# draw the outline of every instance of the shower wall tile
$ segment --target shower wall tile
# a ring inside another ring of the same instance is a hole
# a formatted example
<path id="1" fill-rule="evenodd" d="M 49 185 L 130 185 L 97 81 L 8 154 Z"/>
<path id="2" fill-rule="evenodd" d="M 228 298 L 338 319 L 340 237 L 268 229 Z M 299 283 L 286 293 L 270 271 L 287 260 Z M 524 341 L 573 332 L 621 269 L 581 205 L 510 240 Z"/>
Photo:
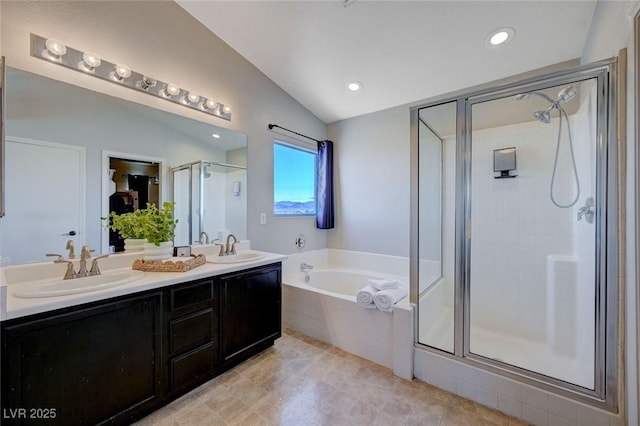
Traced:
<path id="1" fill-rule="evenodd" d="M 522 402 L 518 401 L 499 395 L 498 398 L 498 410 L 515 417 L 519 418 L 523 418 L 522 407 Z"/>
<path id="2" fill-rule="evenodd" d="M 553 414 L 549 414 L 549 420 L 548 425 L 551 426 L 578 426 L 576 423 L 554 415 Z"/>
<path id="3" fill-rule="evenodd" d="M 483 405 L 494 409 L 498 409 L 498 396 L 496 392 L 492 392 L 488 390 L 480 388 L 476 388 L 476 398 L 472 398 L 477 402 Z"/>
<path id="4" fill-rule="evenodd" d="M 578 416 L 578 404 L 565 398 L 560 397 L 553 395 L 548 398 L 549 409 L 549 413 L 574 423 L 577 422 Z"/>
<path id="5" fill-rule="evenodd" d="M 498 380 L 498 395 L 503 396 L 515 401 L 521 402 L 522 400 L 523 390 L 522 392 L 523 385 L 512 380 L 500 377 Z"/>
<path id="6" fill-rule="evenodd" d="M 548 410 L 548 393 L 542 391 L 532 387 L 524 385 L 523 388 L 523 402 L 527 405 L 546 411 Z"/>
<path id="7" fill-rule="evenodd" d="M 523 407 L 523 414 L 522 419 L 531 424 L 538 426 L 548 426 L 548 415 L 547 411 L 528 405 L 524 404 Z"/>

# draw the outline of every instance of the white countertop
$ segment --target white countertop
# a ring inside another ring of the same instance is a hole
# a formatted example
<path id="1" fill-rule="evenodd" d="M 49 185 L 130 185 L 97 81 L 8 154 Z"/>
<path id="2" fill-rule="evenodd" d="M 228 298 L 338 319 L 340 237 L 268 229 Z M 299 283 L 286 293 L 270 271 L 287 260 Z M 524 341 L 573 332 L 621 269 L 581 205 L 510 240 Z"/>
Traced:
<path id="1" fill-rule="evenodd" d="M 248 269 L 259 266 L 280 262 L 288 258 L 284 255 L 265 252 L 258 252 L 265 256 L 253 261 L 240 263 L 218 264 L 207 263 L 186 272 L 145 272 L 142 278 L 133 282 L 101 290 L 63 296 L 32 298 L 22 298 L 14 296 L 13 291 L 22 283 L 11 283 L 6 286 L 6 314 L 2 319 L 12 319 L 53 310 L 116 297 L 154 289 L 162 288 L 171 285 Z M 118 269 L 108 269 L 113 272 Z M 132 269 L 128 267 L 121 270 Z"/>

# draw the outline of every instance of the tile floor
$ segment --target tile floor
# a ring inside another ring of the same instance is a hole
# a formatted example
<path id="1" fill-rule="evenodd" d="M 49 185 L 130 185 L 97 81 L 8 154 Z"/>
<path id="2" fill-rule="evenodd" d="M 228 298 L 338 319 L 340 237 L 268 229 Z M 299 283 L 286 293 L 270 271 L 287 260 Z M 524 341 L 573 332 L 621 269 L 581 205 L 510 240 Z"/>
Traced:
<path id="1" fill-rule="evenodd" d="M 240 426 L 263 425 L 303 426 L 312 425 L 348 426 L 407 425 L 527 425 L 519 420 L 416 380 L 410 382 L 394 376 L 391 370 L 289 329 L 284 329 L 282 338 L 278 339 L 274 346 L 196 389 L 138 422 L 139 426 L 236 425 Z"/>

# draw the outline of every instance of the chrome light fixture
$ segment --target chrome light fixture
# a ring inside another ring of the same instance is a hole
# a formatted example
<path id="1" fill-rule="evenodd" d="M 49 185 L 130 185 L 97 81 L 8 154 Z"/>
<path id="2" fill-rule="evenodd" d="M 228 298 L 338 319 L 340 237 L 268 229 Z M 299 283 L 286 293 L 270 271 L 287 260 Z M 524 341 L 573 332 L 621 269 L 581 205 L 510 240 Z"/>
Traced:
<path id="1" fill-rule="evenodd" d="M 61 61 L 62 57 L 66 54 L 67 50 L 66 46 L 61 42 L 55 39 L 47 39 L 44 43 L 46 48 L 42 52 L 42 56 L 50 60 L 57 61 Z"/>
<path id="2" fill-rule="evenodd" d="M 202 97 L 191 91 L 182 89 L 177 85 L 152 78 L 145 74 L 134 71 L 125 64 L 116 62 L 109 62 L 93 52 L 76 50 L 55 39 L 48 39 L 31 33 L 31 56 L 81 72 L 86 75 L 94 76 L 106 81 L 126 87 L 211 115 L 231 121 L 231 107 L 220 102 L 206 97 Z"/>
<path id="3" fill-rule="evenodd" d="M 156 80 L 152 78 L 147 76 L 143 76 L 141 80 L 137 82 L 136 83 L 136 87 L 146 91 L 147 90 L 156 86 L 157 85 L 157 81 Z"/>
<path id="4" fill-rule="evenodd" d="M 82 61 L 78 63 L 78 68 L 83 71 L 93 73 L 95 72 L 95 68 L 99 67 L 101 64 L 101 58 L 97 55 L 91 52 L 85 52 L 82 57 Z"/>

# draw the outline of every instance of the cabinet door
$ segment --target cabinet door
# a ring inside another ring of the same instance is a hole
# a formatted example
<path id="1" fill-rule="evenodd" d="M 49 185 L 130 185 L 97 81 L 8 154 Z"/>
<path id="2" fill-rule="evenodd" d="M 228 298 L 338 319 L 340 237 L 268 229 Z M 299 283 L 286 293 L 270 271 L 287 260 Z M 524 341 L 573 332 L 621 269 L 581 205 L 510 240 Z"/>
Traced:
<path id="1" fill-rule="evenodd" d="M 222 333 L 221 339 L 223 362 L 229 361 L 234 358 L 242 358 L 242 353 L 253 354 L 252 349 L 271 344 L 281 334 L 281 273 L 280 266 L 276 265 L 226 276 L 221 278 L 222 304 Z"/>
<path id="2" fill-rule="evenodd" d="M 161 319 L 162 292 L 155 293 L 67 312 L 40 319 L 5 323 L 3 327 L 2 404 L 2 424 L 36 424 L 86 425 L 100 423 L 107 420 L 111 423 L 125 424 L 160 401 L 160 367 Z"/>

